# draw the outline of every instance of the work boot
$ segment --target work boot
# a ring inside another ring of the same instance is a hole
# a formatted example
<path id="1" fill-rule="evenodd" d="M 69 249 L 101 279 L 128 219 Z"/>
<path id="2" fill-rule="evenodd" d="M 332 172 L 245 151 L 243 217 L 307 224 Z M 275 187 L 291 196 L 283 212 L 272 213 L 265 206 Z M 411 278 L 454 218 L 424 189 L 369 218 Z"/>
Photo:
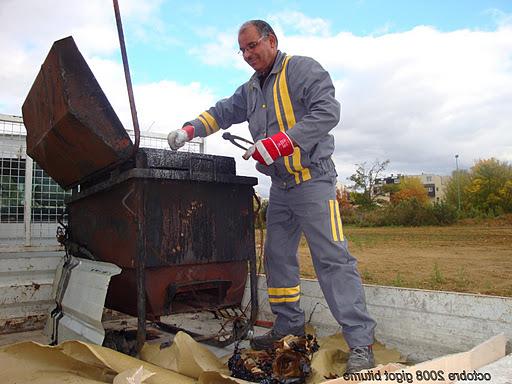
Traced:
<path id="1" fill-rule="evenodd" d="M 261 336 L 257 336 L 252 338 L 250 342 L 251 348 L 255 350 L 264 350 L 272 348 L 274 343 L 286 336 L 277 332 L 273 329 L 268 331 L 268 332 Z"/>
<path id="2" fill-rule="evenodd" d="M 375 367 L 374 355 L 371 346 L 362 346 L 360 347 L 355 347 L 350 349 L 350 354 L 347 362 L 346 369 L 345 373 L 354 373 L 366 369 L 370 369 Z"/>

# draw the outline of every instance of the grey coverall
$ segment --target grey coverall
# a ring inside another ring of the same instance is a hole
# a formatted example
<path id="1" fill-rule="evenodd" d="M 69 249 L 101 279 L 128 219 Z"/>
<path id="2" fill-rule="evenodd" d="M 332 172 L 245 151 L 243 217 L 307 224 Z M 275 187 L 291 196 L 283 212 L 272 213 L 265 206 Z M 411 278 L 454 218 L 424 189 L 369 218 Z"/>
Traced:
<path id="1" fill-rule="evenodd" d="M 290 57 L 279 51 L 272 70 L 261 86 L 257 72 L 230 97 L 217 102 L 215 106 L 200 114 L 197 119 L 186 123 L 195 126 L 195 136 L 203 137 L 247 120 L 254 142 L 282 131 L 287 133 L 297 145 L 292 155 L 277 159 L 271 166 L 257 165 L 257 169 L 272 178 L 267 216 L 267 233 L 265 251 L 265 267 L 270 305 L 273 313 L 277 315 L 274 328 L 279 334 L 302 334 L 304 330 L 304 313 L 300 306 L 300 279 L 297 251 L 302 231 L 308 243 L 319 282 L 332 314 L 341 326 L 345 338 L 350 347 L 371 345 L 374 341 L 373 334 L 375 323 L 367 312 L 361 280 L 356 268 L 356 260 L 348 251 L 346 240 L 343 235 L 341 219 L 335 193 L 336 173 L 331 156 L 334 151 L 334 137 L 328 132 L 339 123 L 340 106 L 335 97 L 335 90 L 329 75 L 314 59 L 298 56 Z"/>

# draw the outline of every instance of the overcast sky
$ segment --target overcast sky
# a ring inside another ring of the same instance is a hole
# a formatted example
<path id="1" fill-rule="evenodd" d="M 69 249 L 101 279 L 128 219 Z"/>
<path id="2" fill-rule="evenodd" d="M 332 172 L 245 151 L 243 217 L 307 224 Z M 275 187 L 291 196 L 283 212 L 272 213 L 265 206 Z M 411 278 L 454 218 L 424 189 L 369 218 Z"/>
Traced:
<path id="1" fill-rule="evenodd" d="M 143 130 L 167 133 L 211 106 L 217 100 L 228 96 L 251 75 L 251 69 L 237 53 L 237 29 L 247 19 L 260 18 L 271 22 L 278 35 L 280 49 L 286 53 L 313 57 L 329 71 L 336 87 L 336 95 L 342 104 L 342 122 L 332 131 L 336 138 L 335 158 L 340 182 L 347 183 L 357 164 L 389 159 L 388 173 L 416 174 L 429 173 L 449 175 L 455 167 L 455 154 L 459 154 L 459 167 L 470 168 L 477 159 L 494 157 L 512 163 L 512 1 L 393 1 L 365 0 L 345 1 L 277 0 L 264 2 L 218 1 L 119 0 L 128 52 L 140 125 Z M 21 106 L 40 67 L 53 42 L 67 36 L 72 36 L 126 128 L 132 128 L 112 4 L 110 0 L 0 0 L 0 113 L 21 115 Z M 242 151 L 221 139 L 218 134 L 206 139 L 207 153 L 236 157 L 238 174 L 257 176 L 253 162 L 241 160 Z M 241 124 L 230 129 L 233 134 L 249 137 L 246 125 Z M 268 180 L 261 175 L 258 191 L 267 196 Z"/>

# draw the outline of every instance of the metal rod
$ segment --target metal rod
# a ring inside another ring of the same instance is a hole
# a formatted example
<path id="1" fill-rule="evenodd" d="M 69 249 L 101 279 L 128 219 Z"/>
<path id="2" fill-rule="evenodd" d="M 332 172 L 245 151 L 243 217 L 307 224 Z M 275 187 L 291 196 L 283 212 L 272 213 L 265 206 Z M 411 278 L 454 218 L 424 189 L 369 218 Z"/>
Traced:
<path id="1" fill-rule="evenodd" d="M 25 200 L 24 205 L 24 216 L 25 238 L 25 246 L 31 246 L 32 235 L 31 232 L 31 219 L 32 197 L 32 191 L 33 163 L 33 159 L 25 153 L 25 157 L 26 161 L 25 168 L 25 187 L 24 196 Z"/>
<path id="2" fill-rule="evenodd" d="M 117 0 L 113 0 L 114 9 L 115 13 L 117 28 L 119 39 L 124 70 L 125 77 L 128 93 L 131 112 L 135 136 L 134 149 L 132 155 L 134 157 L 138 150 L 140 142 L 140 132 L 137 114 L 134 97 L 128 61 L 125 44 L 122 24 L 120 12 L 118 2 Z"/>
<path id="3" fill-rule="evenodd" d="M 136 266 L 137 292 L 137 313 L 138 317 L 137 338 L 137 354 L 139 354 L 146 340 L 146 308 L 145 285 L 145 260 L 144 241 L 141 222 L 142 215 L 137 212 L 136 222 L 138 229 L 138 244 Z M 119 5 L 117 0 L 113 0 L 114 8 L 119 39 L 123 63 L 125 77 L 129 99 L 130 106 L 135 137 L 134 149 L 132 155 L 134 157 L 138 150 L 140 142 L 140 132 L 132 85 L 125 45 Z"/>
<path id="4" fill-rule="evenodd" d="M 250 323 L 253 327 L 257 319 L 259 309 L 258 298 L 258 286 L 257 267 L 256 252 L 254 247 L 254 252 L 251 253 L 249 261 L 249 265 L 250 269 L 249 274 L 250 274 L 251 310 Z M 256 199 L 258 203 L 258 208 L 255 213 L 253 210 L 253 215 L 256 215 L 253 219 L 253 224 L 258 215 L 261 204 L 260 200 L 253 190 L 253 195 Z M 252 197 L 251 202 L 252 204 Z"/>
<path id="5" fill-rule="evenodd" d="M 144 217 L 145 203 L 137 211 L 136 222 L 138 231 L 137 236 L 137 246 L 136 269 L 137 291 L 137 342 L 137 355 L 139 355 L 146 340 L 146 286 L 145 269 L 146 249 L 145 232 L 143 224 Z M 146 183 L 145 181 L 138 189 L 137 197 L 144 202 Z"/>
<path id="6" fill-rule="evenodd" d="M 457 180 L 456 178 L 457 186 L 457 194 L 458 210 L 459 215 L 460 213 L 461 206 L 460 191 L 460 177 L 458 163 L 458 159 L 459 155 L 457 154 L 455 155 L 456 167 L 456 174 Z"/>

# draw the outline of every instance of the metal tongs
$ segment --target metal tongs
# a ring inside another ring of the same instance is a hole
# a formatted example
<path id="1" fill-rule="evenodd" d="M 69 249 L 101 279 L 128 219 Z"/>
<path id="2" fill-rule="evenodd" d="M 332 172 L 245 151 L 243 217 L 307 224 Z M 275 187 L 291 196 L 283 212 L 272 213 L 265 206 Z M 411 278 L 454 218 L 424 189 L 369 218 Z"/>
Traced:
<path id="1" fill-rule="evenodd" d="M 242 156 L 245 160 L 249 159 L 254 151 L 251 151 L 251 153 L 248 152 L 249 148 L 247 148 L 241 144 L 236 141 L 238 140 L 251 145 L 255 144 L 251 141 L 239 136 L 233 135 L 228 132 L 226 132 L 222 135 L 223 139 L 228 140 L 233 144 L 238 147 L 245 150 L 247 152 Z"/>

